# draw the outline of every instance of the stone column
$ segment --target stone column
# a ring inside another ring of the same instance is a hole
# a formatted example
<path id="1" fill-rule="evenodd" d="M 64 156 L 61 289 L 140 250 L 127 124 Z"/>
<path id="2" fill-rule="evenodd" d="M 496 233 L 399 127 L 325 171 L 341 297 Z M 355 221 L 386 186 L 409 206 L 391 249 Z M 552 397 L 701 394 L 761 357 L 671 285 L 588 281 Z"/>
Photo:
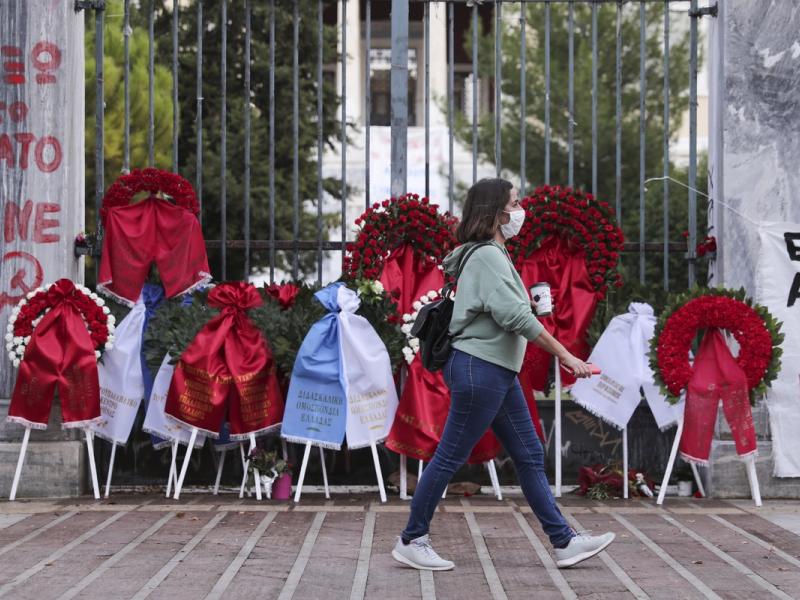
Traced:
<path id="1" fill-rule="evenodd" d="M 73 257 L 74 238 L 84 227 L 84 14 L 74 12 L 72 1 L 54 3 L 50 0 L 28 0 L 24 2 L 0 2 L 0 39 L 3 45 L 0 99 L 4 108 L 0 114 L 0 214 L 3 220 L 3 243 L 0 258 L 0 329 L 5 337 L 8 318 L 13 306 L 31 290 L 64 277 L 82 281 L 83 265 Z M 58 401 L 54 399 L 54 411 L 48 431 L 32 433 L 18 495 L 74 495 L 84 488 L 86 451 L 76 438 L 61 431 Z M 9 493 L 23 427 L 4 422 L 17 373 L 5 353 L 4 343 L 0 369 L 0 497 Z"/>

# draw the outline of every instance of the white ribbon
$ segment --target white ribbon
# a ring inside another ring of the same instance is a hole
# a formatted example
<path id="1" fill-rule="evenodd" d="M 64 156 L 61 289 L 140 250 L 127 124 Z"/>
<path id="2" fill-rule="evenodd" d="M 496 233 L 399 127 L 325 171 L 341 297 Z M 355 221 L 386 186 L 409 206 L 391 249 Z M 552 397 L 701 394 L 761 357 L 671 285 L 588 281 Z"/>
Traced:
<path id="1" fill-rule="evenodd" d="M 571 390 L 572 397 L 579 404 L 603 420 L 620 429 L 625 428 L 641 399 L 640 387 L 644 393 L 659 428 L 663 430 L 675 425 L 682 412 L 682 405 L 670 405 L 655 383 L 648 356 L 650 341 L 654 333 L 656 322 L 652 307 L 643 303 L 630 303 L 628 313 L 615 317 L 601 336 L 591 354 L 589 361 L 600 366 L 602 375 L 578 380 Z"/>
<path id="2" fill-rule="evenodd" d="M 364 317 L 354 314 L 361 304 L 355 292 L 343 286 L 338 289 L 337 301 L 341 310 L 338 315 L 339 325 L 340 354 L 346 382 L 347 410 L 346 439 L 349 448 L 362 448 L 382 441 L 388 436 L 398 405 L 398 400 L 389 357 L 386 347 L 371 325 Z"/>
<path id="3" fill-rule="evenodd" d="M 174 366 L 169 363 L 171 355 L 167 354 L 164 359 L 155 378 L 143 427 L 144 431 L 170 441 L 177 441 L 181 444 L 188 445 L 192 429 L 186 425 L 178 422 L 168 417 L 165 412 L 166 400 L 174 370 Z M 196 448 L 202 447 L 205 441 L 206 435 L 198 430 L 194 446 Z"/>
<path id="4" fill-rule="evenodd" d="M 90 426 L 99 437 L 118 444 L 125 445 L 129 438 L 139 406 L 144 396 L 144 384 L 140 360 L 142 333 L 145 320 L 145 307 L 141 296 L 128 314 L 117 327 L 114 346 L 104 353 L 102 360 L 98 365 L 101 405 L 101 419 Z"/>

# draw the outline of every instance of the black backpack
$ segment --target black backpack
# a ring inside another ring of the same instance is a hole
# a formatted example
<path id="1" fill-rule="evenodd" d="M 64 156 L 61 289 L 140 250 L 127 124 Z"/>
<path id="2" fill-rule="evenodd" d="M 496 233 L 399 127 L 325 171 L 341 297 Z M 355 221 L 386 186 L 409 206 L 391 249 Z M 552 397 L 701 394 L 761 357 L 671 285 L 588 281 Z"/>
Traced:
<path id="1" fill-rule="evenodd" d="M 466 251 L 459 263 L 455 278 L 443 288 L 441 299 L 424 305 L 418 312 L 416 319 L 410 333 L 419 339 L 421 360 L 424 368 L 432 372 L 436 372 L 443 368 L 449 357 L 451 350 L 451 336 L 449 331 L 454 305 L 452 298 L 452 290 L 469 258 L 477 249 L 490 244 L 490 242 L 482 242 L 475 245 Z"/>

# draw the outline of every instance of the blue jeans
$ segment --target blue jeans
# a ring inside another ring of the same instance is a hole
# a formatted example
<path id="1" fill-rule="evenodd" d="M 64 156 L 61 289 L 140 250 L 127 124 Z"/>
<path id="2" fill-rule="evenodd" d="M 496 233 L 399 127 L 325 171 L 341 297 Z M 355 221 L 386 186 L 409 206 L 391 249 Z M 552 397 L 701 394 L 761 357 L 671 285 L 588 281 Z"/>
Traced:
<path id="1" fill-rule="evenodd" d="M 466 461 L 473 448 L 490 426 L 512 459 L 525 497 L 554 547 L 562 547 L 575 535 L 560 512 L 550 490 L 544 469 L 544 451 L 534 428 L 528 407 L 515 372 L 454 349 L 443 371 L 445 380 L 451 391 L 451 405 L 442 436 L 433 458 L 420 478 L 411 502 L 411 513 L 402 537 L 408 540 L 427 534 L 434 511 L 452 476 Z"/>

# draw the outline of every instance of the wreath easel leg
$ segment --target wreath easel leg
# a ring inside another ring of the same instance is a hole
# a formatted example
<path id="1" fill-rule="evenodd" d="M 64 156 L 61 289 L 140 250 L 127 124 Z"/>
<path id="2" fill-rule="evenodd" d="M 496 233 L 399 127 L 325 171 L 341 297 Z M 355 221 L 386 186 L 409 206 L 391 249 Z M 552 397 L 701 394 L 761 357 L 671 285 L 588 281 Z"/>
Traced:
<path id="1" fill-rule="evenodd" d="M 104 495 L 105 498 L 108 498 L 110 493 L 110 488 L 115 461 L 115 458 L 117 446 L 117 442 L 112 442 L 111 456 L 110 457 L 107 476 Z"/>
<path id="2" fill-rule="evenodd" d="M 17 464 L 15 472 L 9 497 L 10 502 L 15 500 L 22 469 L 30 436 L 31 427 L 27 426 L 24 433 Z"/>
<path id="3" fill-rule="evenodd" d="M 684 426 L 684 420 L 682 415 L 678 420 L 677 424 L 677 428 L 664 476 L 659 492 L 656 504 L 661 505 L 663 504 L 668 482 L 671 476 L 677 454 L 680 441 Z"/>
<path id="4" fill-rule="evenodd" d="M 502 493 L 500 489 L 498 476 L 494 460 L 490 460 L 485 463 L 485 465 L 489 473 L 490 478 L 495 496 L 496 496 L 497 500 L 502 501 Z"/>
<path id="5" fill-rule="evenodd" d="M 306 471 L 311 448 L 311 441 L 307 441 L 305 447 L 301 467 L 300 474 L 298 479 L 297 488 L 295 493 L 294 502 L 299 503 L 301 497 L 302 491 L 302 487 Z"/>
<path id="6" fill-rule="evenodd" d="M 228 449 L 226 448 L 221 451 L 215 482 L 213 490 L 212 495 L 218 495 L 219 487 L 222 473 Z"/>
<path id="7" fill-rule="evenodd" d="M 94 497 L 97 501 L 100 499 L 100 494 L 93 447 L 93 432 L 88 427 L 84 430 L 85 432 L 89 461 Z"/>

